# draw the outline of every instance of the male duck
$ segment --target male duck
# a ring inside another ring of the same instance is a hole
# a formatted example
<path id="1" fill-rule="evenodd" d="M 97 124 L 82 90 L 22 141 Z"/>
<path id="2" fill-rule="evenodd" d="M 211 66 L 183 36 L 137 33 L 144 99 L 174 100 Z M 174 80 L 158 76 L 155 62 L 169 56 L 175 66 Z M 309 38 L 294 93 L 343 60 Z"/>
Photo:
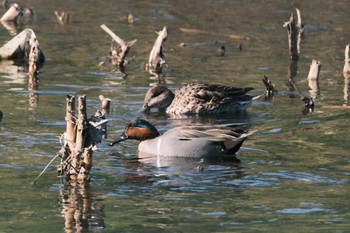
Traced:
<path id="1" fill-rule="evenodd" d="M 166 110 L 166 113 L 176 115 L 192 115 L 196 114 L 200 115 L 217 114 L 228 113 L 246 110 L 254 98 L 246 93 L 254 89 L 250 87 L 242 88 L 220 85 L 200 83 L 187 83 L 178 88 L 173 92 L 163 85 L 157 85 L 148 90 L 145 95 L 142 111 L 148 112 L 152 108 L 157 108 L 160 110 Z"/>
<path id="2" fill-rule="evenodd" d="M 120 138 L 110 143 L 111 146 L 128 139 L 135 139 L 140 141 L 138 148 L 140 153 L 161 156 L 171 158 L 177 158 L 181 157 L 192 158 L 235 158 L 234 155 L 240 148 L 246 138 L 256 131 L 246 131 L 236 125 L 221 125 L 199 126 L 182 126 L 171 129 L 160 135 L 156 128 L 152 124 L 145 120 L 138 118 L 127 123 L 124 131 Z"/>

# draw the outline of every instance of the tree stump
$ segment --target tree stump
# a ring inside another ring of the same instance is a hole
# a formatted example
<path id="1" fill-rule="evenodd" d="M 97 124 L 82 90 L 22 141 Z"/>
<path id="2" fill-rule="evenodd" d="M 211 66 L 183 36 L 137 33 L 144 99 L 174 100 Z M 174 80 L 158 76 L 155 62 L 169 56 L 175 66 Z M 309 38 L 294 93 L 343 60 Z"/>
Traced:
<path id="1" fill-rule="evenodd" d="M 310 97 L 314 100 L 315 100 L 319 94 L 320 90 L 319 83 L 319 75 L 321 68 L 321 63 L 320 61 L 312 60 L 312 61 L 307 79 L 310 90 L 309 89 Z"/>
<path id="2" fill-rule="evenodd" d="M 93 116 L 87 119 L 86 108 L 86 96 L 78 96 L 78 105 L 77 116 L 75 116 L 76 109 L 75 108 L 75 97 L 71 95 L 67 95 L 66 102 L 66 116 L 65 118 L 67 123 L 66 127 L 66 131 L 64 134 L 64 141 L 63 146 L 59 153 L 61 156 L 61 162 L 58 168 L 58 175 L 62 177 L 67 181 L 77 181 L 80 183 L 84 183 L 89 181 L 93 158 L 93 152 L 98 143 L 100 143 L 106 131 L 106 123 L 109 121 L 105 119 L 105 115 L 101 114 L 100 110 Z"/>

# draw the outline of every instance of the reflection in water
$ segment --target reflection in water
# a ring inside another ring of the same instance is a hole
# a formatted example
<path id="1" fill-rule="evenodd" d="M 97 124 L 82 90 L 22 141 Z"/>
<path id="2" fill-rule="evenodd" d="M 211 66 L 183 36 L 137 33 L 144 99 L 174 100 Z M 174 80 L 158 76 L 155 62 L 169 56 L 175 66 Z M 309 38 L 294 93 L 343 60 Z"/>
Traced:
<path id="1" fill-rule="evenodd" d="M 344 73 L 344 90 L 343 88 L 344 94 L 344 105 L 347 105 L 348 103 L 348 96 L 349 82 L 350 74 Z"/>
<path id="2" fill-rule="evenodd" d="M 39 96 L 36 91 L 37 91 L 39 86 L 38 83 L 38 78 L 36 74 L 31 75 L 31 74 L 26 73 L 26 68 L 22 65 L 24 64 L 18 64 L 13 61 L 9 60 L 5 60 L 0 62 L 0 73 L 1 73 L 5 74 L 2 76 L 11 81 L 5 81 L 2 83 L 8 83 L 25 84 L 26 80 L 27 77 L 28 79 L 28 89 L 29 101 L 29 105 L 31 109 L 36 108 L 38 101 Z"/>
<path id="3" fill-rule="evenodd" d="M 202 172 L 205 170 L 205 166 L 221 163 L 226 163 L 236 169 L 240 166 L 240 160 L 234 156 L 232 156 L 232 159 L 205 159 L 177 157 L 170 157 L 172 158 L 167 157 L 148 154 L 139 152 L 138 156 L 139 158 L 139 162 L 145 165 L 149 168 L 149 166 L 157 168 L 160 168 L 159 172 L 160 172 L 166 175 L 183 174 L 189 172 Z M 240 174 L 236 177 L 241 177 L 242 175 L 240 170 L 239 172 Z M 143 165 L 142 168 L 145 168 Z"/>
<path id="4" fill-rule="evenodd" d="M 294 82 L 294 79 L 298 71 L 298 61 L 296 61 L 290 60 L 290 63 L 288 67 L 287 81 L 287 85 L 289 93 L 289 97 L 291 98 L 295 98 L 296 97 L 295 92 L 296 90 Z"/>
<path id="5" fill-rule="evenodd" d="M 62 206 L 62 210 L 61 212 L 65 220 L 65 230 L 67 233 L 74 232 L 85 232 L 88 230 L 94 231 L 93 230 L 103 229 L 105 227 L 104 220 L 104 215 L 103 210 L 105 206 L 94 203 L 91 194 L 90 185 L 86 183 L 80 184 L 75 182 L 71 182 L 68 184 L 64 185 L 60 192 L 60 201 Z"/>
<path id="6" fill-rule="evenodd" d="M 38 100 L 39 96 L 36 92 L 38 89 L 38 80 L 37 75 L 33 74 L 28 74 L 28 86 L 29 104 L 30 108 L 34 109 L 35 108 L 37 107 Z"/>
<path id="7" fill-rule="evenodd" d="M 10 35 L 14 36 L 17 35 L 19 29 L 18 27 L 18 23 L 15 21 L 1 21 L 2 26 L 7 30 L 9 31 Z"/>
<path id="8" fill-rule="evenodd" d="M 5 74 L 1 76 L 5 78 L 11 80 L 9 81 L 3 81 L 2 83 L 10 84 L 11 83 L 21 84 L 25 84 L 26 80 L 27 79 L 25 79 L 27 75 L 24 71 L 24 69 L 23 65 L 13 62 L 15 61 L 8 60 L 4 60 L 0 62 L 0 73 Z"/>

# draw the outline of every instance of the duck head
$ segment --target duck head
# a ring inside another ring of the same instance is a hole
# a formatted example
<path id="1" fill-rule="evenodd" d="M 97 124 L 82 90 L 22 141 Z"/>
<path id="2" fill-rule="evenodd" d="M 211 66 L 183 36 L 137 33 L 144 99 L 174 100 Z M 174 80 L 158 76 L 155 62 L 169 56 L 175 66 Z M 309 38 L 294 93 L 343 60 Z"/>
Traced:
<path id="1" fill-rule="evenodd" d="M 148 121 L 141 119 L 137 118 L 137 119 L 132 120 L 126 124 L 125 129 L 120 138 L 110 143 L 110 147 L 120 142 L 124 141 L 128 139 L 133 139 L 137 140 L 142 141 L 155 138 L 159 136 L 160 135 L 156 128 L 150 123 Z"/>
<path id="2" fill-rule="evenodd" d="M 149 112 L 152 108 L 157 108 L 164 111 L 172 102 L 174 98 L 174 93 L 166 87 L 158 84 L 154 86 L 147 91 L 145 95 L 143 107 L 142 107 L 141 111 L 145 112 Z"/>

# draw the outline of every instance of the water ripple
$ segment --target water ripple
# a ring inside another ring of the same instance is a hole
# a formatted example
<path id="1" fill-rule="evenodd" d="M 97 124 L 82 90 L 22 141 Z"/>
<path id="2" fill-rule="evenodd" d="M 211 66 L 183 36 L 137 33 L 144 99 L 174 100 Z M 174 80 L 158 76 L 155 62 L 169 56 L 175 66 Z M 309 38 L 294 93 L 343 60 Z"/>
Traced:
<path id="1" fill-rule="evenodd" d="M 322 183 L 341 184 L 347 181 L 344 179 L 333 179 L 312 174 L 305 172 L 296 172 L 285 170 L 281 170 L 277 172 L 266 172 L 262 173 L 263 175 L 277 177 L 281 177 L 281 178 L 297 180 L 315 183 Z"/>

